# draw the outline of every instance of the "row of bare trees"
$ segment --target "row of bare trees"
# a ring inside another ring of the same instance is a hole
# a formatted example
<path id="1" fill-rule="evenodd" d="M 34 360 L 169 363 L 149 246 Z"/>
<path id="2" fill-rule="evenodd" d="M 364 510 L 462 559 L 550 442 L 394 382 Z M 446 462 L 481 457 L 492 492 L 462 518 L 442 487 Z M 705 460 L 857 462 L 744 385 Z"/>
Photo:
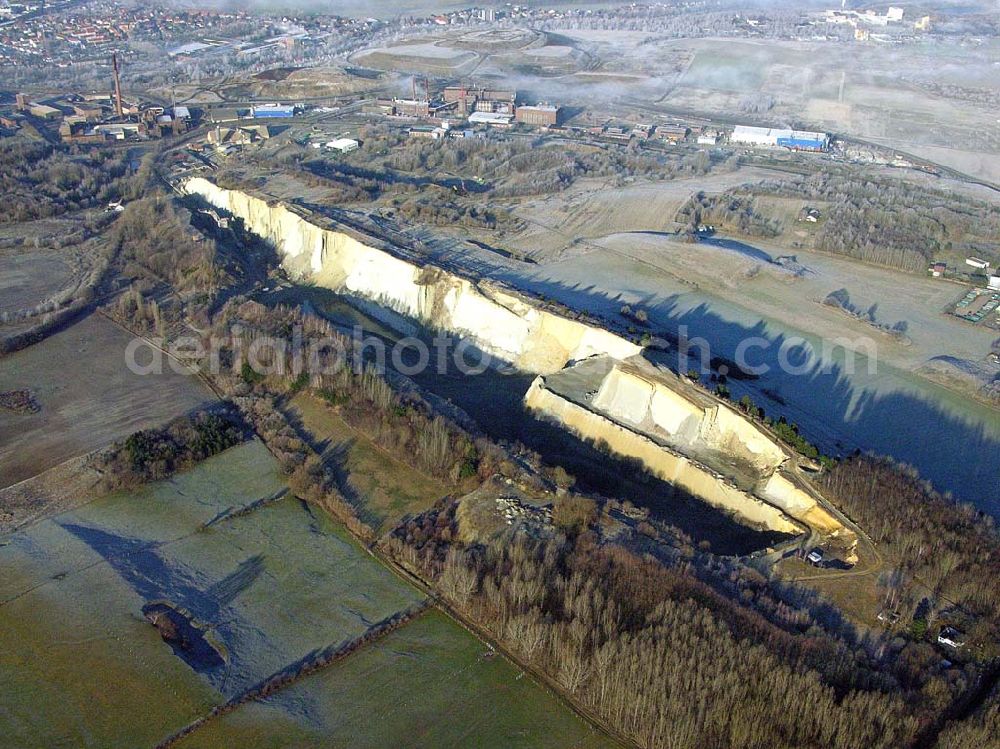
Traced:
<path id="1" fill-rule="evenodd" d="M 982 201 L 886 177 L 863 177 L 845 173 L 820 172 L 807 177 L 765 182 L 731 191 L 730 195 L 771 195 L 820 201 L 829 206 L 815 238 L 819 249 L 842 254 L 868 262 L 911 272 L 921 272 L 943 252 L 954 250 L 980 255 L 995 262 L 1000 261 L 1000 209 Z"/>
<path id="2" fill-rule="evenodd" d="M 815 626 L 794 638 L 706 587 L 683 567 L 670 568 L 615 545 L 596 544 L 590 534 L 537 540 L 516 531 L 485 545 L 461 546 L 450 526 L 447 506 L 401 525 L 385 545 L 401 563 L 429 578 L 452 604 L 483 626 L 521 658 L 547 674 L 570 696 L 640 745 L 673 749 L 727 747 L 913 747 L 924 720 L 947 706 L 961 685 L 934 684 L 927 692 L 905 688 L 888 673 L 865 675 L 863 656 L 855 655 L 831 662 L 825 671 L 815 667 L 817 653 L 828 653 L 830 636 Z"/>
<path id="3" fill-rule="evenodd" d="M 69 212 L 101 206 L 109 200 L 122 197 L 127 193 L 129 181 L 128 164 L 125 155 L 99 150 L 73 156 L 68 150 L 43 142 L 17 138 L 0 140 L 0 191 L 5 196 L 4 207 L 0 215 L 0 222 L 16 222 L 56 216 Z"/>
<path id="4" fill-rule="evenodd" d="M 957 503 L 937 492 L 913 471 L 886 458 L 860 455 L 839 463 L 824 476 L 823 483 L 832 499 L 868 533 L 899 573 L 886 583 L 888 596 L 911 603 L 912 613 L 924 619 L 937 613 L 934 609 L 917 614 L 916 606 L 926 595 L 937 600 L 940 607 L 946 610 L 959 606 L 951 615 L 957 617 L 971 639 L 988 656 L 1000 655 L 996 644 L 1000 638 L 1000 591 L 995 584 L 1000 571 L 1000 545 L 994 520 L 971 506 Z"/>

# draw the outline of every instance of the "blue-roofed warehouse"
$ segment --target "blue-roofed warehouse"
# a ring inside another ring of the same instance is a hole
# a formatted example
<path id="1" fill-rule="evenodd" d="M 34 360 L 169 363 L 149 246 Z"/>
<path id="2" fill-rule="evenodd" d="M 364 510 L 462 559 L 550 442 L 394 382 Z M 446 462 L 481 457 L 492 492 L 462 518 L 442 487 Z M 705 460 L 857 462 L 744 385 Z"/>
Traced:
<path id="1" fill-rule="evenodd" d="M 730 142 L 734 143 L 758 146 L 776 146 L 796 150 L 824 151 L 830 146 L 830 137 L 828 133 L 794 130 L 786 128 L 768 128 L 740 125 L 735 127 L 730 137 Z"/>
<path id="2" fill-rule="evenodd" d="M 286 106 L 282 105 L 257 105 L 252 108 L 251 115 L 254 118 L 290 118 L 295 116 L 295 107 L 290 105 Z"/>
<path id="3" fill-rule="evenodd" d="M 822 151 L 826 149 L 828 145 L 828 139 L 824 137 L 817 137 L 806 134 L 796 134 L 790 136 L 777 138 L 777 145 L 781 147 L 797 150 L 805 150 Z"/>

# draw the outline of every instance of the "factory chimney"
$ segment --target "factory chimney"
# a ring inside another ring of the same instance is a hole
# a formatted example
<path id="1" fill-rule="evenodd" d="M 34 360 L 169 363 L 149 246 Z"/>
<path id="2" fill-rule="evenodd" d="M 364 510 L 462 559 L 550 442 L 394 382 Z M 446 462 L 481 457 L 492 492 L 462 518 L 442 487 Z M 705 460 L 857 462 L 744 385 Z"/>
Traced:
<path id="1" fill-rule="evenodd" d="M 112 58 L 114 81 L 115 109 L 117 118 L 124 118 L 123 108 L 118 63 L 117 58 L 117 54 L 113 54 Z"/>

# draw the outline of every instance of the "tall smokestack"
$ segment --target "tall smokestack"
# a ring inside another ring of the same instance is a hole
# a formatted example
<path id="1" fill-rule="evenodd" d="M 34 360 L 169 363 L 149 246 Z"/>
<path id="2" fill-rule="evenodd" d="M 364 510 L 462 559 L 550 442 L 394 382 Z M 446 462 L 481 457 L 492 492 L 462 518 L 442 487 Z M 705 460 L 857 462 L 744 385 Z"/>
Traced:
<path id="1" fill-rule="evenodd" d="M 118 118 L 123 118 L 124 115 L 123 110 L 119 69 L 116 52 L 112 57 L 114 81 L 115 109 Z"/>

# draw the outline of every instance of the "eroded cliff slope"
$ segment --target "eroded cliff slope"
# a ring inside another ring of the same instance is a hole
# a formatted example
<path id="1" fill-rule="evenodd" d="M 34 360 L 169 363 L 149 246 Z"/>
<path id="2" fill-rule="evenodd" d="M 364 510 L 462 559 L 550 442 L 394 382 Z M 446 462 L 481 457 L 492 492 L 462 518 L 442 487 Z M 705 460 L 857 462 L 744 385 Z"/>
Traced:
<path id="1" fill-rule="evenodd" d="M 317 225 L 302 209 L 279 202 L 272 203 L 240 191 L 223 189 L 203 178 L 192 178 L 183 185 L 186 192 L 198 195 L 214 206 L 242 219 L 247 228 L 275 245 L 287 270 L 294 276 L 334 290 L 370 300 L 431 327 L 465 337 L 483 351 L 529 373 L 554 373 L 567 363 L 600 354 L 624 359 L 640 352 L 640 346 L 609 331 L 544 310 L 537 301 L 491 281 L 473 281 L 429 264 L 415 262 L 357 240 L 351 233 Z"/>

